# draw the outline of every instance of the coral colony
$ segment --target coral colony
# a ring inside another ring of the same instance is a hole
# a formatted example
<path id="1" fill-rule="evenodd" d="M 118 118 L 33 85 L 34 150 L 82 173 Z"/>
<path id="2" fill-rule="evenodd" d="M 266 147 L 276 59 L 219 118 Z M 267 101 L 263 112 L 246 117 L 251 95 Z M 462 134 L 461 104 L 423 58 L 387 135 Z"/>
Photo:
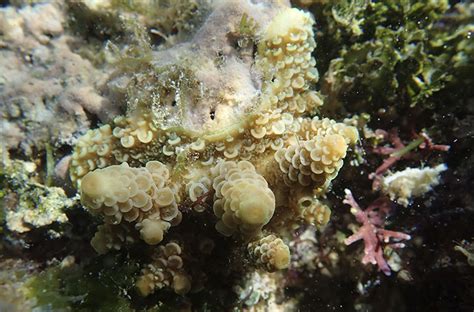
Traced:
<path id="1" fill-rule="evenodd" d="M 0 309 L 76 311 L 117 310 L 290 311 L 335 308 L 374 310 L 391 295 L 416 303 L 411 294 L 443 276 L 463 275 L 453 284 L 468 290 L 466 274 L 473 264 L 472 223 L 464 224 L 472 212 L 472 150 L 473 106 L 471 97 L 474 67 L 473 4 L 443 1 L 336 1 L 288 0 L 66 1 L 54 0 L 46 3 L 18 0 L 0 7 L 0 147 L 2 165 L 0 169 Z M 457 310 L 449 301 L 441 310 Z M 446 230 L 460 224 L 459 232 Z"/>
<path id="2" fill-rule="evenodd" d="M 303 11 L 277 4 L 264 6 L 247 3 L 236 7 L 236 3 L 219 6 L 185 47 L 180 47 L 179 58 L 174 57 L 173 48 L 159 52 L 143 66 L 147 71 L 136 73 L 121 73 L 129 78 L 130 87 L 147 92 L 153 85 L 154 93 L 150 99 L 140 94 L 132 100 L 126 116 L 116 117 L 112 123 L 87 132 L 76 145 L 71 162 L 71 179 L 80 188 L 82 204 L 92 212 L 104 215 L 104 222 L 92 240 L 93 247 L 101 254 L 134 242 L 137 235 L 149 245 L 160 244 L 171 227 L 178 227 L 183 217 L 178 207 L 184 202 L 194 203 L 206 193 L 217 221 L 214 228 L 224 236 L 234 236 L 249 246 L 249 255 L 256 264 L 270 271 L 287 268 L 290 261 L 289 248 L 280 237 L 297 224 L 325 225 L 328 221 L 330 210 L 319 202 L 342 166 L 348 147 L 358 141 L 358 131 L 354 127 L 315 115 L 323 100 L 313 87 L 318 78 L 315 59 L 311 55 L 315 46 L 312 17 Z M 171 264 L 167 255 L 180 255 L 181 247 L 175 244 L 160 251 L 156 261 L 147 266 L 137 284 L 142 294 L 147 295 L 159 287 L 170 286 L 178 293 L 185 293 L 191 289 L 191 279 L 185 272 L 186 263 Z M 266 19 L 242 32 L 243 15 L 249 21 L 261 13 Z M 211 58 L 221 50 L 228 60 L 226 64 L 215 64 Z M 228 80 L 225 73 L 236 69 L 240 75 Z M 254 44 L 257 50 L 254 59 L 245 54 Z M 215 27 L 230 18 L 229 29 Z M 272 218 L 276 213 L 283 215 L 274 222 L 285 226 L 273 226 Z M 230 31 L 236 46 L 225 37 Z M 213 36 L 212 48 L 207 45 L 209 34 Z M 194 63 L 189 62 L 189 53 L 193 53 Z"/>

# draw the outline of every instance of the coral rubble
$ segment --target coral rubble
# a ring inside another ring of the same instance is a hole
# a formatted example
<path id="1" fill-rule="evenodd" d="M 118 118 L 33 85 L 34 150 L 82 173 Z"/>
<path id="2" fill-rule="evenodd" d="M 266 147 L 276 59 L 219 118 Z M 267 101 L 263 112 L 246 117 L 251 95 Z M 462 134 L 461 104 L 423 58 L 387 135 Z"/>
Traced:
<path id="1" fill-rule="evenodd" d="M 404 206 L 408 206 L 410 198 L 421 196 L 433 189 L 431 187 L 438 185 L 440 182 L 439 174 L 448 169 L 444 163 L 433 168 L 407 168 L 402 171 L 396 172 L 383 178 L 382 186 L 383 192 L 390 196 L 391 200 L 395 200 L 400 204 Z"/>
<path id="2" fill-rule="evenodd" d="M 72 199 L 67 197 L 63 189 L 59 187 L 43 185 L 36 173 L 36 166 L 34 163 L 17 160 L 10 160 L 6 151 L 2 160 L 0 175 L 2 178 L 2 188 L 4 193 L 1 197 L 4 205 L 4 209 L 6 227 L 11 231 L 19 233 L 23 233 L 28 232 L 35 228 L 46 227 L 52 224 L 64 224 L 68 222 L 68 218 L 65 211 L 72 208 L 77 203 L 77 199 Z M 50 234 L 54 236 L 60 235 L 51 229 Z"/>

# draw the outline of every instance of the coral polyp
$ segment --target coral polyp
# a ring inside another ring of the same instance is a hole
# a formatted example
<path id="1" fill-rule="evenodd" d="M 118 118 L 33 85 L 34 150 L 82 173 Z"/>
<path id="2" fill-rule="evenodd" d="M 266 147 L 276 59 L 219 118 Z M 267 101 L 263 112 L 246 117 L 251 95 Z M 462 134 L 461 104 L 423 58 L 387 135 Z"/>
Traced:
<path id="1" fill-rule="evenodd" d="M 166 240 L 166 234 L 172 225 L 179 226 L 185 206 L 193 206 L 203 194 L 211 193 L 216 231 L 225 236 L 235 236 L 245 244 L 266 246 L 264 235 L 273 235 L 269 246 L 276 246 L 277 250 L 252 247 L 253 253 L 264 254 L 255 258 L 271 270 L 287 268 L 289 260 L 289 249 L 277 235 L 285 230 L 271 224 L 276 209 L 282 214 L 293 209 L 303 196 L 323 196 L 341 167 L 348 148 L 359 140 L 356 128 L 317 116 L 324 99 L 313 88 L 318 79 L 315 59 L 311 55 L 316 45 L 312 28 L 314 21 L 310 14 L 276 2 L 265 6 L 248 3 L 239 5 L 231 1 L 216 7 L 190 41 L 163 51 L 148 52 L 152 56 L 134 71 L 120 70 L 116 76 L 127 81 L 128 107 L 126 115 L 116 117 L 112 123 L 87 132 L 77 143 L 72 156 L 70 176 L 81 192 L 82 203 L 92 212 L 102 215 L 105 222 L 92 242 L 98 252 L 120 248 L 120 242 L 135 241 L 123 239 L 123 232 L 134 233 L 151 246 Z M 304 223 L 304 217 L 314 223 L 327 223 L 331 211 L 327 210 L 320 217 L 308 215 L 322 212 L 307 210 L 302 219 L 298 214 L 288 213 L 286 223 Z M 156 287 L 149 287 L 143 294 L 151 293 Z M 216 28 L 225 19 L 224 27 Z M 195 62 L 188 62 L 192 53 Z M 293 193 L 290 202 L 286 197 Z"/>

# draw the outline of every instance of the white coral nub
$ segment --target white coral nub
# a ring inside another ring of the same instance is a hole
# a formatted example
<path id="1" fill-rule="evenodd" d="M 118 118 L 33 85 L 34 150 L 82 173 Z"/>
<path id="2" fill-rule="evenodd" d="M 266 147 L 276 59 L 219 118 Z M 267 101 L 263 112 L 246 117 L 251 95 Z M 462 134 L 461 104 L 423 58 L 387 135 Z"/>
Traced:
<path id="1" fill-rule="evenodd" d="M 408 168 L 402 171 L 399 171 L 383 178 L 382 185 L 382 191 L 390 196 L 390 199 L 404 206 L 408 206 L 412 198 L 422 196 L 433 189 L 432 188 L 440 183 L 440 173 L 448 169 L 445 164 L 441 164 L 433 168 L 429 167 L 423 168 Z"/>

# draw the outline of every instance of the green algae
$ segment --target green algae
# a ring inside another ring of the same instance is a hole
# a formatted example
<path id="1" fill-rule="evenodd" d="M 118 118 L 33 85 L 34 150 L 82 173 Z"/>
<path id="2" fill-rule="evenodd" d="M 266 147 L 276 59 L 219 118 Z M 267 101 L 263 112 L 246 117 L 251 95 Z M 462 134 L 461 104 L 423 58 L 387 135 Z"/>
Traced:
<path id="1" fill-rule="evenodd" d="M 315 8 L 314 12 L 322 28 L 318 41 L 317 58 L 323 70 L 327 67 L 323 88 L 324 93 L 334 96 L 349 107 L 351 102 L 357 102 L 357 106 L 366 110 L 370 107 L 377 108 L 384 108 L 390 105 L 396 105 L 398 109 L 420 105 L 428 107 L 433 96 L 449 86 L 468 83 L 467 73 L 474 68 L 474 44 L 470 39 L 473 27 L 469 4 L 450 7 L 447 0 L 422 2 L 412 0 L 375 2 L 358 0 L 331 1 Z"/>
<path id="2" fill-rule="evenodd" d="M 122 255 L 108 255 L 95 258 L 86 265 L 80 265 L 74 264 L 66 266 L 60 264 L 47 269 L 30 279 L 25 285 L 27 297 L 35 302 L 35 310 L 42 311 L 132 311 L 129 300 L 133 293 L 134 277 L 139 269 L 138 263 Z"/>

